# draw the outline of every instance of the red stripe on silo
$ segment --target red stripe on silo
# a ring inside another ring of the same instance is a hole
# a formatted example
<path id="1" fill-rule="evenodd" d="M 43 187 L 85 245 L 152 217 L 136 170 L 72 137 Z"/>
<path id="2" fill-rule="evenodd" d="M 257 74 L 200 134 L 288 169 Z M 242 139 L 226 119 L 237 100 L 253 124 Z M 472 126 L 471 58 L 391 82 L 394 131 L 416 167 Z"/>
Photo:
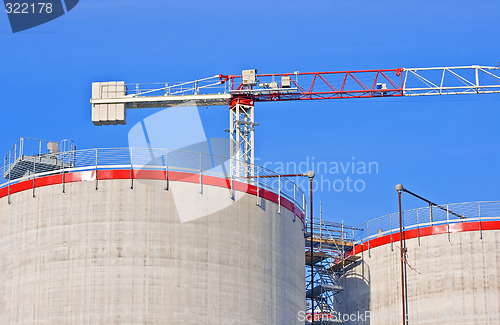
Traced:
<path id="1" fill-rule="evenodd" d="M 64 179 L 62 174 L 46 176 L 35 178 L 35 183 L 31 180 L 15 183 L 10 185 L 10 194 L 13 194 L 32 189 L 51 185 L 55 185 L 65 183 L 92 181 L 99 180 L 134 179 L 157 180 L 166 180 L 166 171 L 156 170 L 139 170 L 121 169 L 111 169 L 107 170 L 72 172 L 64 173 Z M 261 188 L 257 190 L 256 186 L 243 183 L 237 181 L 231 182 L 230 179 L 211 176 L 206 175 L 202 175 L 202 185 L 214 186 L 231 189 L 231 185 L 235 185 L 233 190 L 250 194 L 256 196 L 258 191 L 258 196 L 262 198 L 280 205 L 293 213 L 303 222 L 304 218 L 302 211 L 289 200 L 283 197 L 279 198 L 278 194 L 272 192 Z M 176 181 L 200 184 L 200 174 L 168 171 L 168 181 Z M 9 186 L 4 186 L 0 191 L 0 198 L 8 196 L 9 192 Z"/>
<path id="2" fill-rule="evenodd" d="M 426 227 L 404 231 L 404 239 L 412 239 L 420 237 L 424 237 L 434 235 L 445 234 L 449 232 L 452 233 L 486 230 L 500 230 L 500 221 L 482 221 L 480 222 L 470 222 L 450 223 L 448 229 L 448 224 Z M 370 249 L 392 243 L 391 242 L 391 234 L 372 239 L 368 241 L 355 246 L 354 252 L 357 254 Z M 392 242 L 399 242 L 399 232 L 397 232 L 392 234 Z"/>

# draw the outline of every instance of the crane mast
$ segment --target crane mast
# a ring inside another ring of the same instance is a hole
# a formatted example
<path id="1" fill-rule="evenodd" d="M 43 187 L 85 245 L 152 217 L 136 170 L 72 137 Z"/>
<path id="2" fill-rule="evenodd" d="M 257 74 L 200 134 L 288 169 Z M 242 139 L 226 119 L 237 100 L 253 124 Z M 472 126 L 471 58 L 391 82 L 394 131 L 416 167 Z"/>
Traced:
<path id="1" fill-rule="evenodd" d="M 126 110 L 155 107 L 212 106 L 222 105 L 229 106 L 230 113 L 231 161 L 231 176 L 253 176 L 253 165 L 255 158 L 255 131 L 254 104 L 258 102 L 307 100 L 369 98 L 386 98 L 420 96 L 500 93 L 500 67 L 472 65 L 468 66 L 421 68 L 405 68 L 368 70 L 270 74 L 258 74 L 256 70 L 243 70 L 241 75 L 219 75 L 187 82 L 152 84 L 126 84 L 122 81 L 106 82 L 96 82 L 92 84 L 92 120 L 95 125 L 126 124 Z"/>

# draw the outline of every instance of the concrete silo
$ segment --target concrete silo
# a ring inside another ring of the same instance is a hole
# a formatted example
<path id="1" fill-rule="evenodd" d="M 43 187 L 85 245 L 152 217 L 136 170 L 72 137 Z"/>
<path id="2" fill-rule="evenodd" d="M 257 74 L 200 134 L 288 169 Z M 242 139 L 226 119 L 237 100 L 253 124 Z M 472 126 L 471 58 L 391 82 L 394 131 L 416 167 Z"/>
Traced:
<path id="1" fill-rule="evenodd" d="M 500 321 L 500 214 L 500 202 L 475 202 L 445 205 L 445 210 L 424 208 L 404 212 L 404 234 L 406 251 L 405 272 L 406 299 L 405 304 L 408 315 L 408 324 L 500 324 Z M 356 228 L 363 229 L 355 250 L 363 259 L 347 268 L 340 280 L 344 289 L 340 299 L 344 308 L 346 324 L 402 324 L 402 301 L 399 232 L 398 215 L 393 214 L 370 221 Z"/>
<path id="2" fill-rule="evenodd" d="M 229 178 L 213 170 L 190 169 L 189 164 L 135 164 L 128 149 L 93 150 L 74 151 L 70 160 L 63 154 L 24 155 L 9 162 L 4 172 L 9 181 L 0 187 L 0 324 L 298 324 L 297 313 L 305 307 L 304 268 L 303 198 L 294 184 L 283 178 L 265 181 Z M 34 163 L 50 158 L 63 164 L 46 171 L 38 170 Z M 14 164 L 36 171 L 13 178 L 8 175 Z M 141 156 L 139 148 L 133 155 Z"/>

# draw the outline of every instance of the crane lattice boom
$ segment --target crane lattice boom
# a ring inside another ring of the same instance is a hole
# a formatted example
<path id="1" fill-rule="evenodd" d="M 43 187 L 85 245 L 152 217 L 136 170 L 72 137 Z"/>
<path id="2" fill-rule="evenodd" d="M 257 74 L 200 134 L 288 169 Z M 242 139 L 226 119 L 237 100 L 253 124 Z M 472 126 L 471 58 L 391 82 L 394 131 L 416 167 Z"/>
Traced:
<path id="1" fill-rule="evenodd" d="M 257 70 L 243 70 L 242 75 L 219 75 L 187 82 L 152 84 L 126 84 L 122 82 L 98 82 L 92 84 L 92 120 L 95 125 L 112 124 L 125 124 L 125 109 L 156 107 L 167 107 L 192 105 L 201 106 L 229 105 L 231 113 L 231 124 L 230 129 L 232 158 L 237 163 L 254 164 L 254 129 L 255 125 L 253 109 L 255 102 L 360 98 L 444 95 L 500 93 L 500 67 L 494 67 L 473 65 L 469 66 L 425 68 L 405 68 L 370 70 L 269 74 L 257 74 Z M 235 165 L 232 169 L 233 174 L 252 174 L 251 170 Z"/>

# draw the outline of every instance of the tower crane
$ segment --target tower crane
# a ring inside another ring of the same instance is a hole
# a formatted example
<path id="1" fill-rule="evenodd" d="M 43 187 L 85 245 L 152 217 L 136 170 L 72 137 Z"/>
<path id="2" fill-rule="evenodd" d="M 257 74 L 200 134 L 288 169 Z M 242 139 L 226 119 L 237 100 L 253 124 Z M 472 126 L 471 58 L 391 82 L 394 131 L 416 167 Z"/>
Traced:
<path id="1" fill-rule="evenodd" d="M 315 72 L 303 73 L 299 72 L 275 74 L 258 74 L 255 69 L 242 71 L 241 75 L 219 75 L 187 82 L 154 84 L 127 84 L 123 81 L 103 82 L 92 83 L 92 120 L 95 125 L 126 124 L 126 110 L 154 107 L 205 106 L 229 105 L 230 119 L 230 166 L 231 177 L 235 176 L 254 177 L 253 169 L 255 145 L 254 138 L 255 129 L 254 106 L 256 102 L 335 99 L 372 98 L 389 98 L 419 96 L 500 93 L 500 67 L 472 65 L 468 66 L 421 68 L 409 68 L 345 71 Z M 314 273 L 311 265 L 311 283 L 312 319 L 314 319 Z M 310 259 L 313 260 L 313 242 L 312 205 L 311 201 L 310 253 Z"/>
<path id="2" fill-rule="evenodd" d="M 254 133 L 255 129 L 254 106 L 256 102 L 335 99 L 370 98 L 376 97 L 381 98 L 444 95 L 500 93 L 500 67 L 472 65 L 468 66 L 420 68 L 404 68 L 348 71 L 312 72 L 299 72 L 275 74 L 258 74 L 256 69 L 243 70 L 241 75 L 219 75 L 187 82 L 147 84 L 127 84 L 123 81 L 105 82 L 96 82 L 92 84 L 92 120 L 95 125 L 126 124 L 126 110 L 155 107 L 198 106 L 209 106 L 224 105 L 229 106 L 230 118 L 230 132 L 231 175 L 252 175 L 252 168 L 254 161 L 255 140 Z"/>

